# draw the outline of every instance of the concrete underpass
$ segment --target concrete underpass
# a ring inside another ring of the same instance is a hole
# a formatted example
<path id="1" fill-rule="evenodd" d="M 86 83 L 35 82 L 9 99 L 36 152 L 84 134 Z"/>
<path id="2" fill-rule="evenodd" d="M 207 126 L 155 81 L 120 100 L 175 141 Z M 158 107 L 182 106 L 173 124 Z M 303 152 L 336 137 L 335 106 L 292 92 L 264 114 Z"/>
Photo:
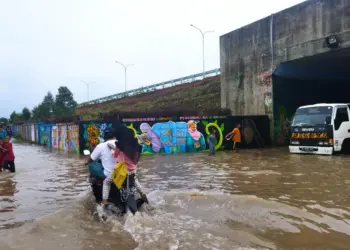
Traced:
<path id="1" fill-rule="evenodd" d="M 273 110 L 276 123 L 280 123 L 286 119 L 291 119 L 295 111 L 299 106 L 320 103 L 350 103 L 350 49 L 343 49 L 335 51 L 330 51 L 325 53 L 286 62 L 279 65 L 273 73 Z M 275 124 L 277 128 L 281 124 Z"/>
<path id="2" fill-rule="evenodd" d="M 271 15 L 220 37 L 221 99 L 221 107 L 230 109 L 233 115 L 268 115 L 270 119 L 270 137 L 279 144 L 284 144 L 287 139 L 287 132 L 283 124 L 286 119 L 292 117 L 297 107 L 308 104 L 331 102 L 350 102 L 350 88 L 348 84 L 350 76 L 350 28 L 349 24 L 350 16 L 350 1 L 326 0 L 309 0 L 285 10 Z"/>

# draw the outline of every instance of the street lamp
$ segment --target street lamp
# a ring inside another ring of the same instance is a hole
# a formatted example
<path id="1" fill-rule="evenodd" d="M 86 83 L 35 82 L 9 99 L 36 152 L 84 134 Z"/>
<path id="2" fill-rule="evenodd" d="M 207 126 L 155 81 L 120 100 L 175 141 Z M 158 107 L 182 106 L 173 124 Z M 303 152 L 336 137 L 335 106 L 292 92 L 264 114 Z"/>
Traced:
<path id="1" fill-rule="evenodd" d="M 89 101 L 89 85 L 93 83 L 96 83 L 94 82 L 86 82 L 81 80 L 81 82 L 85 84 L 87 88 L 87 101 Z"/>
<path id="2" fill-rule="evenodd" d="M 125 72 L 125 93 L 127 90 L 127 69 L 129 66 L 133 66 L 135 64 L 128 64 L 126 65 L 120 62 L 116 61 L 114 62 L 120 65 L 124 68 Z"/>
<path id="3" fill-rule="evenodd" d="M 205 38 L 205 34 L 208 33 L 214 32 L 214 30 L 207 31 L 203 31 L 199 28 L 193 25 L 193 24 L 189 25 L 194 28 L 200 32 L 202 36 L 202 48 L 203 52 L 202 50 L 203 56 L 202 54 L 203 60 L 203 80 L 205 77 L 205 42 L 204 44 Z"/>

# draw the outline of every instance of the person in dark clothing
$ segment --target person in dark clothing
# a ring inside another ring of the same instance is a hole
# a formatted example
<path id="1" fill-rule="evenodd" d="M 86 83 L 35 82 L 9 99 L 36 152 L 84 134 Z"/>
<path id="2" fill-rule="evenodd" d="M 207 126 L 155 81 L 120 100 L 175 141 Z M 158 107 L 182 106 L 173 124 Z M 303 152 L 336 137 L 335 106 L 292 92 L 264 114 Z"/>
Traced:
<path id="1" fill-rule="evenodd" d="M 211 133 L 208 139 L 209 149 L 210 153 L 209 154 L 210 156 L 214 156 L 215 154 L 215 148 L 216 134 L 216 130 L 213 128 L 211 131 Z"/>
<path id="2" fill-rule="evenodd" d="M 7 134 L 11 140 L 12 137 L 12 131 L 10 126 L 7 126 L 6 129 Z"/>

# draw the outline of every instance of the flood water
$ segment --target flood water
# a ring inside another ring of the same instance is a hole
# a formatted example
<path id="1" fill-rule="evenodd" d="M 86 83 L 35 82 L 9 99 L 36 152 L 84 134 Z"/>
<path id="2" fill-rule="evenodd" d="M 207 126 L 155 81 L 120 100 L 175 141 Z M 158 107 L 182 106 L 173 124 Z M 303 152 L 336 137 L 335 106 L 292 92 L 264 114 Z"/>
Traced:
<path id="1" fill-rule="evenodd" d="M 45 148 L 27 144 L 14 143 L 17 173 L 0 173 L 0 249 L 52 250 L 61 249 L 82 250 L 93 249 L 97 250 L 156 249 L 350 249 L 350 158 L 343 156 L 324 156 L 290 155 L 286 149 L 242 150 L 238 155 L 227 152 L 218 152 L 216 158 L 211 158 L 205 153 L 170 156 L 143 156 L 138 171 L 140 180 L 146 191 L 150 192 L 151 209 L 133 216 L 129 216 L 123 221 L 100 222 L 93 214 L 94 208 L 87 181 L 87 171 L 83 157 L 48 152 Z"/>

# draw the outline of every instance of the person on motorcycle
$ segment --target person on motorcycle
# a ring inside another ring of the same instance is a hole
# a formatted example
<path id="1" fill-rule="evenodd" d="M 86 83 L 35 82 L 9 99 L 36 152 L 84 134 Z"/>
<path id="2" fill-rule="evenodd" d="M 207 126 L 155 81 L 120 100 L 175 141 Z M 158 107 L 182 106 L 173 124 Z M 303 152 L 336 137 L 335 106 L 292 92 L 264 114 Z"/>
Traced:
<path id="1" fill-rule="evenodd" d="M 139 207 L 138 200 L 136 200 L 136 191 L 141 195 L 141 200 L 148 203 L 147 197 L 142 190 L 142 188 L 136 176 L 137 165 L 139 161 L 141 152 L 141 148 L 134 136 L 134 132 L 121 124 L 116 131 L 116 139 L 113 146 L 111 141 L 109 145 L 112 150 L 114 158 L 119 162 L 117 163 L 122 165 L 127 173 L 122 180 L 119 187 L 115 180 L 116 176 L 119 173 L 114 172 L 107 176 L 106 177 L 103 183 L 103 191 L 102 204 L 107 204 L 110 197 L 111 188 L 117 189 L 115 200 L 122 214 L 126 213 L 128 208 L 134 215 Z M 118 171 L 118 165 L 117 165 L 114 171 Z"/>
<path id="2" fill-rule="evenodd" d="M 103 169 L 103 173 L 93 174 L 90 175 L 90 181 L 92 185 L 93 192 L 97 203 L 100 203 L 102 200 L 102 182 L 105 177 L 110 175 L 115 167 L 117 162 L 116 158 L 112 157 L 111 151 L 108 145 L 110 143 L 114 143 L 116 140 L 113 128 L 106 128 L 104 131 L 104 142 L 98 144 L 91 154 L 89 159 L 88 164 L 96 161 L 100 161 L 102 165 Z M 102 171 L 102 169 L 98 169 L 99 165 L 96 165 L 97 171 Z"/>

